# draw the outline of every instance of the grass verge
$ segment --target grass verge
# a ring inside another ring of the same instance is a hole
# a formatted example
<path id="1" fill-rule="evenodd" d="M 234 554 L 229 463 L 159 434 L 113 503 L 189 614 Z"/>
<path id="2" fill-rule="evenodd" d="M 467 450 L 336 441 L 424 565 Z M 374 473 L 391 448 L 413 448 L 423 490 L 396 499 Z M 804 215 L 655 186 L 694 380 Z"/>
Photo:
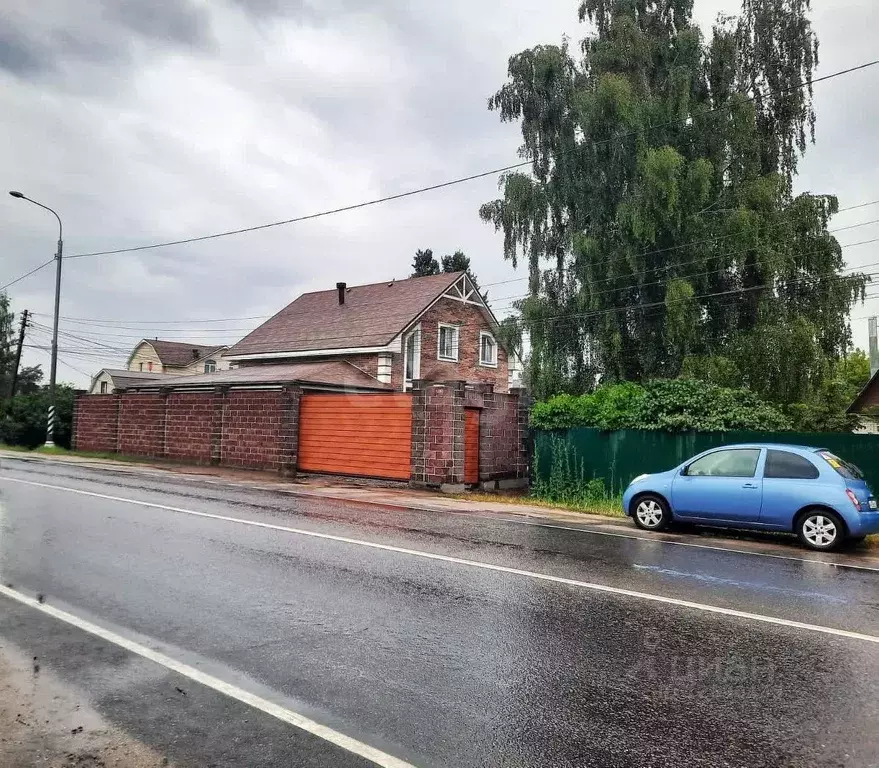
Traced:
<path id="1" fill-rule="evenodd" d="M 577 500 L 568 500 L 564 501 L 552 500 L 536 495 L 508 494 L 480 492 L 469 492 L 459 495 L 459 498 L 474 501 L 514 504 L 526 506 L 538 506 L 583 513 L 589 513 L 609 517 L 624 518 L 621 499 L 613 497 L 609 497 L 605 499 Z"/>
<path id="2" fill-rule="evenodd" d="M 75 451 L 58 446 L 40 446 L 33 449 L 22 446 L 9 445 L 0 443 L 0 449 L 23 453 L 101 459 L 119 462 L 134 463 L 154 463 L 158 460 L 145 457 L 130 456 L 108 452 Z"/>

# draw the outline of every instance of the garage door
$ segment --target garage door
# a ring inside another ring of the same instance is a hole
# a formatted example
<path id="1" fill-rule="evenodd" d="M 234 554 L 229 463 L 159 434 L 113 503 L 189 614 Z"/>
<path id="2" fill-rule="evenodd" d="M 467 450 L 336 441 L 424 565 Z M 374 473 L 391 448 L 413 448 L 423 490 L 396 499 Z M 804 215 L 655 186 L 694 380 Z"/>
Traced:
<path id="1" fill-rule="evenodd" d="M 300 411 L 298 468 L 305 471 L 405 480 L 410 479 L 412 399 L 410 394 L 343 394 L 315 393 L 302 395 Z"/>

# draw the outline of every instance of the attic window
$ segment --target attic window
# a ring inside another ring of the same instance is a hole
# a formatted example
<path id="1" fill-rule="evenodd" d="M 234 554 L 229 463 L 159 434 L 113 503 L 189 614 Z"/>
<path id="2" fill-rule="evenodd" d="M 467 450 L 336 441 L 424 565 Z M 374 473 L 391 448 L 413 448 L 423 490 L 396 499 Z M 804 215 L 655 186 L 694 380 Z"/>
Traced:
<path id="1" fill-rule="evenodd" d="M 211 359 L 205 361 L 204 366 L 204 373 L 207 374 L 216 372 L 216 361 Z"/>

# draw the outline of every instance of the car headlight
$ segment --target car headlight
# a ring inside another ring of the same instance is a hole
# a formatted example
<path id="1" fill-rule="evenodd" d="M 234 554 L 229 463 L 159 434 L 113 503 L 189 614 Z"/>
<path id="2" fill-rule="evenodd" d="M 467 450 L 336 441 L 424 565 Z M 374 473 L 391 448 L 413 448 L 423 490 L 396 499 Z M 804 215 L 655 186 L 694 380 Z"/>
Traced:
<path id="1" fill-rule="evenodd" d="M 634 478 L 631 482 L 634 483 L 638 482 L 649 477 L 649 474 L 644 473 Z"/>

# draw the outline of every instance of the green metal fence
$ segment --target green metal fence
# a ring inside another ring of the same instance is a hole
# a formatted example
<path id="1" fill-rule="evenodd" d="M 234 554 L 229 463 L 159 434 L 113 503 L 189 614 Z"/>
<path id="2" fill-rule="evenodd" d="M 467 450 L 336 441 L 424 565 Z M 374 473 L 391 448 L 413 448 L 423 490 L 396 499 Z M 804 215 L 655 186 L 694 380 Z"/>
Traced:
<path id="1" fill-rule="evenodd" d="M 578 428 L 569 430 L 535 431 L 534 458 L 534 480 L 548 482 L 554 471 L 573 472 L 582 482 L 599 477 L 611 493 L 621 492 L 636 475 L 671 469 L 697 453 L 718 446 L 739 443 L 784 443 L 825 448 L 860 467 L 872 488 L 879 491 L 879 436 L 842 433 L 698 432 L 675 433 L 643 430 L 623 430 L 604 432 L 591 428 Z"/>

